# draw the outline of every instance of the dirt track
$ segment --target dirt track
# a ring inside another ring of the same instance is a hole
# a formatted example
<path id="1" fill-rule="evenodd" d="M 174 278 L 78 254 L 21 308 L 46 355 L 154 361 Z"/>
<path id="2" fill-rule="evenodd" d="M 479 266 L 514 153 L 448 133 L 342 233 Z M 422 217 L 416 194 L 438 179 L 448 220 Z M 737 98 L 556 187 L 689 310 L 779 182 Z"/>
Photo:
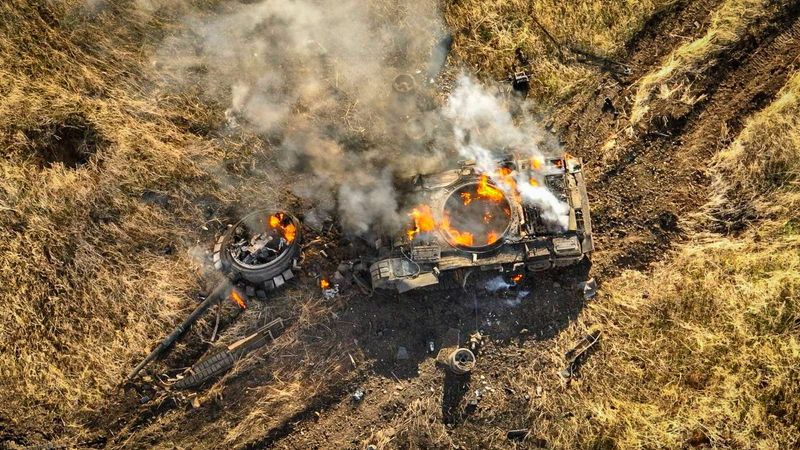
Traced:
<path id="1" fill-rule="evenodd" d="M 539 385 L 546 391 L 562 388 L 554 373 L 560 370 L 562 348 L 557 348 L 552 338 L 579 314 L 584 301 L 574 288 L 585 274 L 579 271 L 545 275 L 530 282 L 531 294 L 518 306 L 510 306 L 506 299 L 461 294 L 366 298 L 353 292 L 332 307 L 336 315 L 303 330 L 302 339 L 273 352 L 264 364 L 249 367 L 239 376 L 229 377 L 218 399 L 195 410 L 185 406 L 146 407 L 112 427 L 123 431 L 108 444 L 145 446 L 168 434 L 171 440 L 198 435 L 214 439 L 206 427 L 211 423 L 236 423 L 249 409 L 248 387 L 266 384 L 280 376 L 282 364 L 308 365 L 306 374 L 321 381 L 303 407 L 271 428 L 253 432 L 260 436 L 248 445 L 252 448 L 361 448 L 377 430 L 390 430 L 404 421 L 410 404 L 427 399 L 441 403 L 442 418 L 450 424 L 453 443 L 466 448 L 481 446 L 508 448 L 504 430 L 526 427 L 520 420 L 528 414 L 531 403 L 511 387 L 519 367 L 541 367 Z M 590 82 L 597 87 L 561 106 L 552 122 L 567 150 L 585 159 L 598 249 L 591 271 L 601 281 L 627 268 L 644 269 L 682 238 L 688 220 L 708 199 L 707 161 L 738 133 L 746 117 L 769 103 L 800 56 L 800 7 L 789 8 L 755 28 L 752 36 L 720 57 L 721 63 L 695 86 L 708 97 L 688 110 L 655 112 L 664 119 L 637 130 L 630 128 L 626 111 L 630 111 L 633 84 L 676 46 L 702 34 L 718 1 L 680 2 L 630 42 L 628 56 L 621 59 L 631 70 L 631 74 L 600 74 Z M 491 337 L 482 349 L 477 370 L 467 381 L 446 377 L 426 351 L 426 341 L 433 338 L 438 348 L 449 328 L 459 329 L 463 337 L 478 326 Z M 466 416 L 463 405 L 476 389 L 493 389 L 474 415 Z M 285 303 L 271 306 L 279 310 L 288 309 L 293 296 L 304 289 L 314 289 L 313 280 L 303 280 Z M 354 403 L 349 396 L 359 386 L 367 392 L 362 403 Z M 406 346 L 411 357 L 395 362 L 396 348 Z M 607 97 L 617 111 L 602 110 Z M 308 354 L 299 356 L 294 353 L 302 347 Z M 613 146 L 611 153 L 596 149 Z M 408 437 L 394 436 L 401 442 Z"/>

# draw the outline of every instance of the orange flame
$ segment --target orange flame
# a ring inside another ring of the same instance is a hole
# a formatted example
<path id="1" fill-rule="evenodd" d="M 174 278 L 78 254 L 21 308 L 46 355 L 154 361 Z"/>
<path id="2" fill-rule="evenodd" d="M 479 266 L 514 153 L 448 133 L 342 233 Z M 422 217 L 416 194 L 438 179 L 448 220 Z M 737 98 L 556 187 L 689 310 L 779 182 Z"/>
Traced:
<path id="1" fill-rule="evenodd" d="M 451 237 L 454 243 L 458 245 L 470 247 L 474 245 L 474 237 L 471 233 L 467 232 L 462 232 L 456 229 L 451 227 L 449 215 L 445 215 L 443 219 L 441 224 L 441 228 Z"/>
<path id="2" fill-rule="evenodd" d="M 534 178 L 530 178 L 529 181 L 530 185 L 533 186 L 539 186 L 539 182 L 535 179 Z"/>
<path id="3" fill-rule="evenodd" d="M 512 276 L 511 279 L 515 284 L 519 284 L 522 280 L 523 278 L 523 274 L 519 273 Z"/>
<path id="4" fill-rule="evenodd" d="M 279 231 L 284 238 L 288 243 L 292 243 L 296 239 L 297 229 L 293 222 L 282 212 L 279 212 L 269 217 L 268 222 L 270 227 Z"/>
<path id="5" fill-rule="evenodd" d="M 499 234 L 495 231 L 491 230 L 487 235 L 487 245 L 490 245 L 496 242 L 499 238 Z"/>
<path id="6" fill-rule="evenodd" d="M 241 308 L 243 309 L 247 309 L 247 305 L 242 296 L 236 289 L 232 289 L 230 295 L 231 300 L 235 303 Z"/>
<path id="7" fill-rule="evenodd" d="M 320 279 L 320 285 L 321 289 L 328 289 L 330 286 L 330 282 L 327 280 L 323 278 L 324 279 Z"/>
<path id="8" fill-rule="evenodd" d="M 283 229 L 283 233 L 284 237 L 287 241 L 287 242 L 291 243 L 295 240 L 296 236 L 296 226 L 292 223 L 287 224 Z"/>
<path id="9" fill-rule="evenodd" d="M 414 229 L 408 230 L 407 235 L 409 240 L 413 240 L 416 234 L 434 231 L 436 227 L 436 223 L 430 206 L 426 205 L 420 205 L 412 210 L 408 215 L 414 219 Z"/>
<path id="10" fill-rule="evenodd" d="M 499 202 L 503 200 L 504 198 L 503 192 L 488 183 L 488 176 L 484 174 L 481 176 L 479 184 L 478 183 L 477 193 L 480 198 L 487 199 L 492 201 Z"/>
<path id="11" fill-rule="evenodd" d="M 463 201 L 463 205 L 468 206 L 472 201 L 472 197 L 470 193 L 468 192 L 462 192 L 460 195 Z"/>

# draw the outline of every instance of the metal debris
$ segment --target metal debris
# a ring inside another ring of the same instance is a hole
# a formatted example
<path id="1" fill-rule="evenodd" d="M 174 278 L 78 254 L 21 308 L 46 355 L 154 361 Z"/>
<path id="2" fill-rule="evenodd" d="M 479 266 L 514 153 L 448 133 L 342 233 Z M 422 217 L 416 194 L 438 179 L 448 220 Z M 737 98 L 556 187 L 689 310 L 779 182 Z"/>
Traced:
<path id="1" fill-rule="evenodd" d="M 450 370 L 457 375 L 461 375 L 469 373 L 474 368 L 476 361 L 474 354 L 468 348 L 458 348 L 449 355 L 447 359 L 447 364 Z"/>
<path id="2" fill-rule="evenodd" d="M 608 97 L 606 97 L 603 104 L 602 108 L 602 112 L 607 113 L 612 113 L 615 117 L 619 114 L 611 99 Z"/>
<path id="3" fill-rule="evenodd" d="M 365 395 L 365 391 L 360 387 L 356 389 L 356 390 L 352 395 L 351 397 L 354 402 L 359 402 L 363 399 Z"/>
<path id="4" fill-rule="evenodd" d="M 209 308 L 228 296 L 231 289 L 227 281 L 221 281 L 202 303 L 179 325 L 142 361 L 137 365 L 127 377 L 125 381 L 131 381 L 144 367 L 163 353 L 168 348 L 206 312 Z"/>
<path id="5" fill-rule="evenodd" d="M 517 429 L 515 430 L 509 430 L 507 433 L 507 439 L 512 440 L 524 440 L 527 436 L 530 430 L 526 429 Z"/>
<path id="6" fill-rule="evenodd" d="M 414 77 L 409 74 L 401 73 L 396 76 L 393 81 L 392 86 L 393 90 L 398 93 L 403 94 L 410 94 L 416 90 L 416 82 Z"/>
<path id="7" fill-rule="evenodd" d="M 198 386 L 205 382 L 230 370 L 239 359 L 276 338 L 273 332 L 284 328 L 284 322 L 282 318 L 276 318 L 250 335 L 200 360 L 185 373 L 183 377 L 177 380 L 172 387 L 179 389 L 184 389 Z"/>
<path id="8" fill-rule="evenodd" d="M 470 350 L 474 353 L 478 351 L 483 342 L 483 336 L 480 332 L 476 332 L 471 334 L 468 342 Z"/>
<path id="9" fill-rule="evenodd" d="M 583 336 L 570 350 L 565 353 L 565 357 L 567 360 L 567 365 L 564 370 L 560 373 L 561 377 L 568 380 L 575 376 L 579 366 L 594 346 L 599 342 L 600 332 L 598 328 L 597 330 L 593 330 Z"/>
<path id="10" fill-rule="evenodd" d="M 332 284 L 327 287 L 322 289 L 323 296 L 326 300 L 330 300 L 333 299 L 338 296 L 340 292 L 338 284 Z"/>
<path id="11" fill-rule="evenodd" d="M 597 284 L 594 278 L 591 278 L 585 282 L 579 283 L 578 287 L 583 293 L 585 299 L 587 300 L 591 299 L 595 297 L 597 293 Z"/>

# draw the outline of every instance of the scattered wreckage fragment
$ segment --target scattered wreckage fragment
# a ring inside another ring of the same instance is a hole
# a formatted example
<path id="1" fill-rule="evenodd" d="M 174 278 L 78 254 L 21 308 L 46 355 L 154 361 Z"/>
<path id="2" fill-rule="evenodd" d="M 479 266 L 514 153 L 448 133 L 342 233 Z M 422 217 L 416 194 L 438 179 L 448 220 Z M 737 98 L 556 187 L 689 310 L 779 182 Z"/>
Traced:
<path id="1" fill-rule="evenodd" d="M 200 360 L 183 374 L 178 377 L 171 386 L 178 389 L 184 389 L 196 387 L 225 373 L 233 367 L 236 362 L 255 350 L 274 340 L 278 332 L 285 327 L 283 318 L 277 318 L 260 328 L 250 335 L 228 346 L 214 352 Z"/>
<path id="2" fill-rule="evenodd" d="M 441 348 L 436 357 L 436 362 L 441 366 L 448 369 L 453 375 L 465 375 L 469 373 L 474 369 L 477 360 L 476 355 L 479 350 L 482 343 L 483 337 L 479 332 L 472 334 L 469 339 L 466 347 L 460 347 L 460 332 L 456 329 L 450 329 L 445 336 Z"/>
<path id="3" fill-rule="evenodd" d="M 562 157 L 533 159 L 511 156 L 497 161 L 498 173 L 489 175 L 478 170 L 474 162 L 464 162 L 456 169 L 434 174 L 417 176 L 413 182 L 413 191 L 423 203 L 412 211 L 413 226 L 401 235 L 379 240 L 377 255 L 364 255 L 360 264 L 340 266 L 335 284 L 323 279 L 319 284 L 326 298 L 338 296 L 340 281 L 352 278 L 366 293 L 367 285 L 357 277 L 369 267 L 372 289 L 388 289 L 400 292 L 436 285 L 464 288 L 474 272 L 508 274 L 510 283 L 517 284 L 524 271 L 536 271 L 576 264 L 593 251 L 592 232 L 587 193 L 579 159 L 566 155 Z M 298 219 L 281 211 L 255 211 L 227 229 L 215 244 L 212 256 L 213 266 L 226 277 L 195 310 L 131 372 L 127 379 L 131 380 L 150 362 L 157 358 L 212 306 L 229 296 L 246 309 L 245 297 L 266 298 L 266 292 L 279 288 L 292 279 L 301 250 L 301 227 Z M 235 361 L 257 344 L 262 346 L 267 340 L 258 333 L 271 332 L 263 329 L 234 346 L 218 351 L 198 362 L 183 379 L 176 382 L 175 387 L 191 387 L 231 368 Z M 523 199 L 516 183 L 524 182 L 544 190 L 565 207 L 561 223 L 557 227 L 542 208 Z M 446 364 L 455 373 L 468 373 L 475 364 L 475 355 L 469 350 L 456 346 L 445 353 Z M 587 285 L 587 297 L 594 293 L 595 285 Z M 246 296 L 232 286 L 240 284 Z"/>
<path id="4" fill-rule="evenodd" d="M 283 212 L 257 211 L 248 215 L 232 226 L 219 239 L 214 248 L 213 259 L 214 267 L 226 274 L 233 281 L 243 280 L 253 285 L 262 287 L 267 291 L 280 287 L 294 276 L 292 271 L 293 263 L 300 253 L 301 229 L 299 219 Z"/>
<path id="5" fill-rule="evenodd" d="M 567 361 L 567 365 L 560 375 L 563 379 L 567 381 L 574 377 L 581 364 L 598 343 L 600 339 L 601 330 L 596 328 L 590 329 L 587 333 L 583 335 L 579 341 L 575 343 L 571 349 L 564 354 Z"/>
<path id="6" fill-rule="evenodd" d="M 176 341 L 209 309 L 224 299 L 230 298 L 242 308 L 246 309 L 246 303 L 240 291 L 233 286 L 237 283 L 243 284 L 247 296 L 267 297 L 265 292 L 279 288 L 295 276 L 293 270 L 300 251 L 301 228 L 298 219 L 284 212 L 277 211 L 255 211 L 227 229 L 215 245 L 212 260 L 215 269 L 225 275 L 205 300 L 142 361 L 129 374 L 125 381 L 131 382 L 145 366 L 160 356 Z M 179 387 L 193 385 L 194 381 L 202 381 L 227 370 L 242 356 L 267 342 L 265 336 L 272 336 L 271 328 L 275 320 L 243 340 L 198 362 L 188 376 L 179 382 Z"/>

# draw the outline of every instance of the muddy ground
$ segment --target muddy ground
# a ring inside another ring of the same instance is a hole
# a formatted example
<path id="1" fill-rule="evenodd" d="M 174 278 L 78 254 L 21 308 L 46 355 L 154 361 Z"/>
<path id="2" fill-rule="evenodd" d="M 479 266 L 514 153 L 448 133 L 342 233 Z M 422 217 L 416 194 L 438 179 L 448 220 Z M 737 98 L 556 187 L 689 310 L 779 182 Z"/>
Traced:
<path id="1" fill-rule="evenodd" d="M 190 441 L 221 447 L 220 423 L 236 424 L 254 403 L 247 390 L 278 380 L 287 364 L 299 367 L 306 378 L 319 381 L 311 398 L 290 400 L 303 406 L 266 429 L 251 430 L 245 448 L 364 448 L 375 440 L 377 431 L 399 447 L 413 443 L 413 436 L 393 435 L 392 428 L 402 423 L 414 401 L 435 401 L 442 412 L 429 420 L 446 423 L 452 445 L 462 448 L 547 447 L 534 431 L 523 441 L 507 440 L 506 431 L 529 427 L 524 421 L 532 405 L 531 392 L 517 392 L 511 382 L 518 371 L 533 368 L 541 374 L 533 396 L 570 388 L 557 374 L 564 368 L 563 345 L 557 347 L 553 338 L 579 314 L 586 301 L 576 286 L 590 275 L 600 282 L 627 268 L 645 270 L 685 237 L 686 229 L 708 199 L 708 159 L 729 143 L 742 127 L 743 118 L 769 104 L 800 57 L 799 7 L 786 7 L 751 29 L 749 38 L 723 54 L 718 64 L 694 86 L 708 97 L 692 107 L 654 112 L 654 121 L 631 129 L 628 118 L 636 81 L 659 64 L 673 48 L 703 34 L 719 1 L 677 2 L 671 9 L 655 17 L 629 44 L 618 61 L 631 70 L 600 69 L 583 91 L 555 110 L 550 124 L 568 152 L 584 158 L 597 248 L 592 264 L 563 271 L 529 276 L 521 288 L 501 295 L 458 291 L 396 296 L 384 294 L 365 295 L 353 286 L 331 301 L 321 299 L 314 275 L 334 272 L 338 259 L 352 256 L 336 234 L 323 236 L 332 258 L 321 257 L 319 245 L 306 248 L 306 272 L 287 293 L 262 305 L 255 304 L 244 314 L 306 318 L 294 303 L 312 294 L 321 315 L 306 311 L 317 323 L 294 322 L 284 334 L 293 340 L 263 351 L 214 388 L 215 394 L 196 405 L 160 394 L 142 404 L 142 393 L 132 389 L 96 425 L 104 446 L 145 447 Z M 437 351 L 455 336 L 462 342 L 477 329 L 484 335 L 476 369 L 469 377 L 453 377 L 438 367 L 427 343 L 433 339 Z M 198 356 L 207 347 L 194 332 L 189 338 L 196 341 L 165 360 L 163 366 L 180 367 Z M 354 401 L 351 396 L 359 388 L 366 392 L 362 401 Z M 399 347 L 407 349 L 408 359 L 396 359 Z M 602 350 L 589 357 L 602 358 Z M 581 411 L 564 411 L 567 416 Z"/>

